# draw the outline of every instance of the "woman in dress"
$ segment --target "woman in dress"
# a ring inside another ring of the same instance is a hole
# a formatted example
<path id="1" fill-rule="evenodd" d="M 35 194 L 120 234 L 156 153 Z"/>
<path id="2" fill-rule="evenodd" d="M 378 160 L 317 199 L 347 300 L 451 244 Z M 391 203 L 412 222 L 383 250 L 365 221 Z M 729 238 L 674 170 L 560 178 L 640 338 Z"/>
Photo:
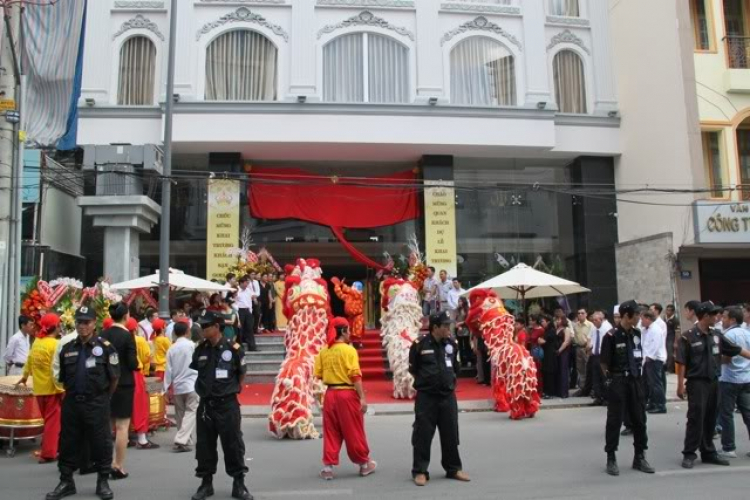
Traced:
<path id="1" fill-rule="evenodd" d="M 538 339 L 538 344 L 542 347 L 544 354 L 541 365 L 544 383 L 543 398 L 548 399 L 555 396 L 559 396 L 559 386 L 557 373 L 558 369 L 558 360 L 557 353 L 560 346 L 554 322 L 546 316 L 541 319 L 541 325 L 544 329 L 544 335 Z"/>
<path id="2" fill-rule="evenodd" d="M 560 346 L 557 351 L 558 369 L 557 373 L 558 383 L 558 388 L 559 396 L 564 399 L 568 398 L 570 381 L 570 355 L 572 340 L 572 332 L 569 326 L 568 318 L 562 317 L 556 320 L 556 333 Z"/>
<path id="3" fill-rule="evenodd" d="M 236 342 L 241 343 L 241 339 L 237 339 L 239 321 L 237 313 L 232 307 L 234 301 L 233 296 L 229 295 L 221 302 L 221 308 L 217 313 L 222 316 L 224 320 L 224 329 L 222 333 L 225 338 L 230 342 Z"/>
<path id="4" fill-rule="evenodd" d="M 283 302 L 286 289 L 285 282 L 285 275 L 282 273 L 276 277 L 274 284 L 275 296 L 274 304 L 276 323 L 276 329 L 279 331 L 285 331 L 287 326 L 287 319 L 283 312 L 284 306 Z"/>
<path id="5" fill-rule="evenodd" d="M 219 293 L 215 293 L 210 296 L 209 303 L 207 310 L 218 312 L 220 312 L 223 308 L 221 295 Z"/>

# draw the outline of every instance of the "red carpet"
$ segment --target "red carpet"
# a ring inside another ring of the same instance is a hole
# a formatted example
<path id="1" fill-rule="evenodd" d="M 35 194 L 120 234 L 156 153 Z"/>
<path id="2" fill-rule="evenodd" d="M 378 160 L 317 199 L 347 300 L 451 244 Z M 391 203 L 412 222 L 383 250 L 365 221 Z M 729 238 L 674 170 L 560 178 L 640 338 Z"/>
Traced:
<path id="1" fill-rule="evenodd" d="M 387 372 L 388 362 L 382 347 L 382 341 L 379 330 L 366 330 L 362 342 L 362 347 L 358 349 L 360 366 L 362 373 L 364 382 L 377 381 L 387 381 Z"/>
<path id="2" fill-rule="evenodd" d="M 387 380 L 365 380 L 364 385 L 368 403 L 373 404 L 394 403 L 413 404 L 413 401 L 405 400 L 397 400 L 392 397 L 393 387 L 392 382 Z M 274 388 L 274 384 L 246 384 L 239 398 L 242 405 L 260 406 L 265 405 L 270 405 L 271 396 Z M 477 384 L 473 378 L 459 379 L 456 393 L 459 401 L 487 400 L 492 399 L 491 387 Z"/>

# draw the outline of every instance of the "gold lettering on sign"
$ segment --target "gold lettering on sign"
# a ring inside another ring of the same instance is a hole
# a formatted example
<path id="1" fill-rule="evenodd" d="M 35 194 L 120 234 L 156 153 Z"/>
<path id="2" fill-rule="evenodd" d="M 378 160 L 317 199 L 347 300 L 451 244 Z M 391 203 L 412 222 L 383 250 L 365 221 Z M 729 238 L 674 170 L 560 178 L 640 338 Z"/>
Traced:
<path id="1" fill-rule="evenodd" d="M 206 254 L 207 274 L 208 279 L 224 280 L 228 269 L 235 263 L 235 257 L 227 255 L 226 250 L 237 246 L 239 239 L 240 211 L 240 181 L 217 179 L 209 180 L 208 189 L 207 237 L 207 250 Z"/>
<path id="2" fill-rule="evenodd" d="M 426 260 L 428 265 L 433 266 L 438 270 L 445 269 L 450 276 L 457 276 L 457 256 L 455 212 L 455 190 L 452 182 L 432 181 L 425 181 L 425 192 L 424 196 L 425 210 L 425 232 Z"/>

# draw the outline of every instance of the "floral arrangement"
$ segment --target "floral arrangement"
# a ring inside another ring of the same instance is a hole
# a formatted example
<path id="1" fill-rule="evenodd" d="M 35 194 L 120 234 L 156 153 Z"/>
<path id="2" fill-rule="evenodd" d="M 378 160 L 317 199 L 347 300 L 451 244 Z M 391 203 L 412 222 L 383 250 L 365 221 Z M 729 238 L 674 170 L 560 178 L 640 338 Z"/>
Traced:
<path id="1" fill-rule="evenodd" d="M 249 228 L 244 228 L 240 239 L 241 246 L 227 250 L 227 254 L 237 258 L 237 264 L 228 270 L 238 276 L 243 276 L 253 272 L 261 274 L 266 273 L 281 273 L 282 269 L 267 249 L 263 248 L 257 253 L 253 252 L 250 248 L 253 244 L 251 233 Z"/>

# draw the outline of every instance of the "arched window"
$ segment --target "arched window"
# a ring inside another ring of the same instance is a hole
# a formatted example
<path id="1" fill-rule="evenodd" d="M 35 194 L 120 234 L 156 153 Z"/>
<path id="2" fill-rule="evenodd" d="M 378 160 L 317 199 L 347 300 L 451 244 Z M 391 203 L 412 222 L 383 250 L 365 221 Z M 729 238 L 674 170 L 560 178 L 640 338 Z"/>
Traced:
<path id="1" fill-rule="evenodd" d="M 516 91 L 516 80 L 514 58 L 507 48 L 495 40 L 484 37 L 472 37 L 464 40 L 455 46 L 451 52 L 450 57 L 451 98 L 452 104 L 488 106 L 513 106 L 517 104 Z"/>
<path id="2" fill-rule="evenodd" d="M 117 101 L 119 105 L 154 105 L 156 55 L 156 48 L 153 42 L 145 36 L 136 36 L 129 39 L 123 44 L 120 53 L 118 95 Z"/>
<path id="3" fill-rule="evenodd" d="M 579 0 L 549 0 L 549 9 L 550 15 L 573 17 L 580 17 L 580 11 Z"/>
<path id="4" fill-rule="evenodd" d="M 390 37 L 369 33 L 356 33 L 338 37 L 326 45 L 323 50 L 323 79 L 324 101 L 333 102 L 409 103 L 410 99 L 409 84 L 409 49 Z"/>
<path id="5" fill-rule="evenodd" d="M 216 38 L 207 48 L 205 99 L 209 101 L 272 101 L 277 99 L 278 64 L 278 51 L 274 44 L 262 34 L 248 30 L 238 30 L 225 33 Z"/>
<path id="6" fill-rule="evenodd" d="M 556 101 L 560 112 L 565 113 L 574 113 L 583 114 L 587 113 L 587 105 L 584 66 L 582 61 L 578 54 L 570 50 L 563 50 L 554 56 L 553 66 Z"/>

